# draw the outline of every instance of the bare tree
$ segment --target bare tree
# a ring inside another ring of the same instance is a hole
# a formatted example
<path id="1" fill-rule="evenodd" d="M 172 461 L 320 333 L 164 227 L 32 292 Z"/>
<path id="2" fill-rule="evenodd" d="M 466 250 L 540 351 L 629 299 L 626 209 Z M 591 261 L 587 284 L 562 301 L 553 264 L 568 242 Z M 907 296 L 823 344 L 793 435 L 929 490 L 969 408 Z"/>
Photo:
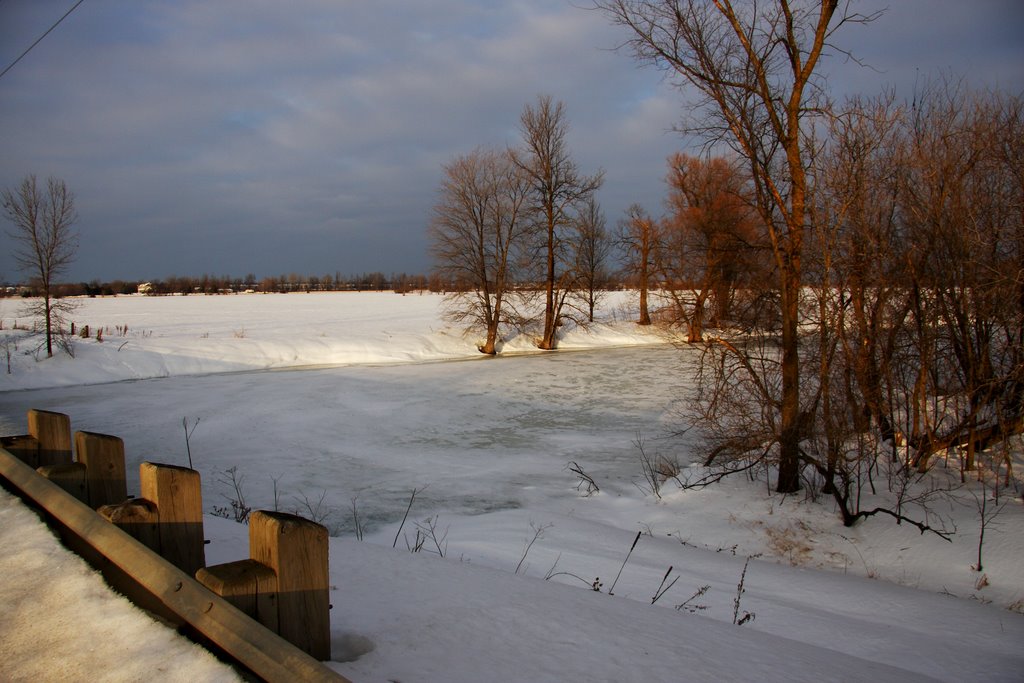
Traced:
<path id="1" fill-rule="evenodd" d="M 570 232 L 577 226 L 576 215 L 580 207 L 602 184 L 603 172 L 588 177 L 581 174 L 568 149 L 567 139 L 568 127 L 563 102 L 553 102 L 550 96 L 540 95 L 535 106 L 527 104 L 519 120 L 525 148 L 511 152 L 516 164 L 528 177 L 531 188 L 531 203 L 536 216 L 539 253 L 543 260 L 544 312 L 542 335 L 538 342 L 538 348 L 549 350 L 557 347 L 556 333 L 563 320 L 565 306 L 577 285 L 576 259 Z"/>
<path id="2" fill-rule="evenodd" d="M 26 177 L 16 190 L 3 190 L 2 199 L 4 211 L 13 228 L 6 233 L 14 242 L 13 256 L 20 267 L 38 282 L 42 295 L 42 302 L 37 312 L 45 321 L 45 345 L 48 358 L 53 356 L 53 339 L 60 336 L 62 315 L 72 309 L 69 302 L 55 300 L 55 278 L 62 274 L 75 257 L 78 245 L 77 236 L 72 227 L 77 218 L 74 206 L 74 197 L 63 181 L 53 177 L 47 179 L 45 189 L 39 187 L 34 174 Z"/>
<path id="3" fill-rule="evenodd" d="M 649 312 L 649 291 L 655 276 L 655 256 L 658 251 L 658 227 L 655 221 L 640 204 L 632 204 L 627 210 L 627 216 L 619 221 L 617 241 L 625 257 L 623 272 L 633 281 L 639 292 L 639 315 L 637 323 L 641 325 L 651 325 L 651 318 Z"/>
<path id="4" fill-rule="evenodd" d="M 906 290 L 900 282 L 900 264 L 905 254 L 896 219 L 898 135 L 899 109 L 894 107 L 891 96 L 884 95 L 876 100 L 853 99 L 832 117 L 815 160 L 814 200 L 809 205 L 813 228 L 808 234 L 808 256 L 806 260 L 808 312 L 804 392 L 809 418 L 805 460 L 819 476 L 822 492 L 832 495 L 847 525 L 859 518 L 859 491 L 864 476 L 879 468 L 884 440 L 895 453 L 895 436 L 889 390 L 893 358 L 904 331 Z M 899 476 L 890 478 L 890 483 L 904 488 L 906 469 L 889 467 L 888 472 L 899 469 Z M 868 432 L 876 425 L 881 441 Z"/>
<path id="5" fill-rule="evenodd" d="M 606 222 L 604 214 L 595 198 L 591 196 L 584 201 L 577 217 L 576 250 L 578 280 L 588 322 L 593 322 L 595 310 L 609 281 L 608 263 L 613 246 L 606 229 Z"/>
<path id="6" fill-rule="evenodd" d="M 596 0 L 594 6 L 608 14 L 614 23 L 626 27 L 631 34 L 626 43 L 638 60 L 669 72 L 681 86 L 691 85 L 702 97 L 694 106 L 697 116 L 687 130 L 702 136 L 708 144 L 725 143 L 749 165 L 756 207 L 776 262 L 781 326 L 781 378 L 778 401 L 778 492 L 793 492 L 800 488 L 801 395 L 800 388 L 801 369 L 799 331 L 801 288 L 803 284 L 802 259 L 807 218 L 808 162 L 805 146 L 809 120 L 824 104 L 814 73 L 834 32 L 846 23 L 867 21 L 871 18 L 838 10 L 840 0 L 823 0 L 819 2 L 700 0 Z"/>
<path id="7" fill-rule="evenodd" d="M 517 323 L 517 315 L 512 297 L 517 250 L 524 248 L 529 228 L 525 205 L 529 187 L 523 174 L 512 162 L 507 153 L 484 150 L 476 150 L 445 165 L 440 195 L 429 231 L 433 253 L 438 263 L 436 271 L 447 280 L 459 282 L 462 286 L 447 295 L 447 316 L 455 321 L 477 323 L 485 329 L 485 339 L 478 347 L 482 353 L 494 355 L 502 326 L 508 322 Z"/>
<path id="8" fill-rule="evenodd" d="M 678 153 L 668 159 L 668 211 L 659 257 L 661 269 L 665 276 L 665 288 L 674 301 L 679 318 L 689 326 L 688 342 L 702 340 L 707 307 L 711 304 L 712 324 L 718 326 L 730 316 L 737 289 L 741 284 L 758 290 L 770 276 L 768 264 L 761 263 L 769 250 L 766 244 L 758 244 L 756 217 L 750 206 L 748 182 L 740 166 L 722 157 L 704 159 Z M 692 291 L 685 301 L 682 293 Z"/>

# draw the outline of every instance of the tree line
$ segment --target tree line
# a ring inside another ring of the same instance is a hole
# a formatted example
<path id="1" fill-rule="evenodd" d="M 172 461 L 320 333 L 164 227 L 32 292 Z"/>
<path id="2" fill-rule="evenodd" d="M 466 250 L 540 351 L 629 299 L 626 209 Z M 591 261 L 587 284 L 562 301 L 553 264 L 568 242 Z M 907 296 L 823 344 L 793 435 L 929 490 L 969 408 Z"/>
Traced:
<path id="1" fill-rule="evenodd" d="M 468 282 L 456 279 L 447 279 L 438 273 L 421 274 L 397 273 L 386 274 L 376 271 L 350 275 L 335 274 L 309 275 L 293 273 L 262 277 L 251 275 L 240 277 L 228 275 L 170 276 L 158 279 L 139 280 L 135 279 L 102 281 L 95 279 L 85 282 L 51 282 L 48 289 L 54 298 L 132 295 L 138 293 L 141 285 L 152 295 L 164 295 L 270 293 L 344 291 L 392 291 L 399 294 L 420 291 L 442 293 L 469 288 Z M 23 282 L 0 286 L 0 297 L 42 297 L 46 288 L 39 277 L 31 277 Z M 608 280 L 607 285 L 617 287 L 625 286 L 620 282 Z"/>
<path id="2" fill-rule="evenodd" d="M 689 111 L 685 130 L 705 143 L 703 155 L 670 159 L 668 212 L 661 222 L 635 215 L 636 235 L 650 222 L 655 245 L 649 261 L 691 341 L 704 340 L 688 417 L 706 437 L 707 483 L 734 472 L 774 472 L 779 493 L 805 488 L 831 496 L 846 524 L 880 513 L 941 534 L 925 520 L 911 519 L 903 507 L 909 481 L 949 448 L 959 451 L 962 478 L 984 452 L 988 471 L 1012 476 L 1008 439 L 1024 428 L 1024 98 L 947 79 L 928 82 L 903 103 L 889 93 L 834 102 L 818 67 L 827 54 L 850 54 L 835 41 L 843 29 L 877 20 L 836 1 L 770 3 L 608 0 L 594 4 L 629 35 L 624 46 L 642 63 L 664 70 L 673 82 L 699 95 Z M 884 474 L 897 500 L 895 507 L 861 508 L 861 493 Z M 705 337 L 703 327 L 707 317 L 719 329 Z"/>
<path id="3" fill-rule="evenodd" d="M 698 153 L 669 157 L 663 211 L 632 205 L 610 235 L 596 198 L 603 174 L 582 174 L 567 148 L 565 106 L 544 95 L 523 109 L 518 147 L 476 150 L 446 163 L 429 233 L 438 271 L 471 286 L 448 295 L 448 316 L 481 329 L 481 352 L 496 353 L 504 329 L 532 330 L 539 349 L 554 349 L 563 322 L 592 318 L 595 284 L 610 275 L 608 255 L 617 252 L 639 296 L 638 323 L 679 325 L 701 353 L 686 417 L 705 436 L 707 475 L 691 485 L 707 485 L 731 473 L 760 471 L 776 478 L 776 491 L 789 494 L 804 488 L 831 496 L 845 524 L 880 513 L 940 534 L 944 532 L 902 508 L 909 481 L 947 449 L 962 449 L 962 478 L 984 451 L 989 470 L 1011 477 L 1008 438 L 1024 431 L 1024 103 L 1021 96 L 975 89 L 947 78 L 925 83 L 904 103 L 890 93 L 835 102 L 818 67 L 829 54 L 850 54 L 835 41 L 844 29 L 878 20 L 837 1 L 760 3 L 692 0 L 608 0 L 593 4 L 627 32 L 624 48 L 643 64 L 653 66 L 692 96 L 683 131 L 704 144 Z M 873 491 L 878 476 L 898 495 L 895 507 L 860 507 L 865 486 Z"/>
<path id="4" fill-rule="evenodd" d="M 329 291 L 394 291 L 400 293 L 421 290 L 444 291 L 446 283 L 435 277 L 420 274 L 371 272 L 349 275 L 336 274 L 314 275 L 292 273 L 258 278 L 252 274 L 241 277 L 227 275 L 171 276 L 159 279 L 143 280 L 121 280 L 101 281 L 97 279 L 86 282 L 71 283 L 67 282 L 50 283 L 51 292 L 55 297 L 128 295 L 138 293 L 140 285 L 149 285 L 143 289 L 155 295 L 224 294 L 252 292 L 273 293 Z M 29 297 L 42 296 L 44 289 L 39 277 L 31 277 L 25 283 L 6 286 L 0 295 Z"/>

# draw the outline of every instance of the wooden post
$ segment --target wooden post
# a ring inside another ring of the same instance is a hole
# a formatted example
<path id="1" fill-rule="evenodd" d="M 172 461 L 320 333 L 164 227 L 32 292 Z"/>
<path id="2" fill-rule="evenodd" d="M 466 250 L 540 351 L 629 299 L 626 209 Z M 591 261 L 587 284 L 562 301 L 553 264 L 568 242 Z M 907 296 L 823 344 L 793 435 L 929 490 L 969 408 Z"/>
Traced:
<path id="1" fill-rule="evenodd" d="M 39 443 L 34 437 L 27 435 L 18 435 L 12 436 L 0 437 L 0 447 L 2 447 L 16 457 L 22 462 L 34 469 L 40 467 L 39 458 Z"/>
<path id="2" fill-rule="evenodd" d="M 36 469 L 40 475 L 56 484 L 81 502 L 88 504 L 86 467 L 80 463 L 57 464 L 40 466 Z"/>
<path id="3" fill-rule="evenodd" d="M 205 563 L 205 556 L 200 474 L 196 471 L 185 467 L 144 462 L 140 466 L 140 496 L 153 503 L 157 507 L 161 556 L 193 577 Z"/>
<path id="4" fill-rule="evenodd" d="M 155 552 L 160 554 L 160 539 L 158 527 L 158 512 L 155 505 L 145 499 L 131 499 L 118 504 L 101 506 L 96 512 L 103 517 Z"/>
<path id="5" fill-rule="evenodd" d="M 39 461 L 37 466 L 56 464 L 63 464 L 72 462 L 72 446 L 71 441 L 70 418 L 65 414 L 42 410 L 30 409 L 28 413 L 28 433 L 39 442 Z"/>
<path id="6" fill-rule="evenodd" d="M 328 533 L 325 527 L 295 515 L 276 512 L 254 511 L 249 518 L 250 554 L 253 559 L 271 568 L 277 576 L 279 634 L 318 660 L 325 661 L 330 659 L 329 577 L 328 568 Z"/>
<path id="7" fill-rule="evenodd" d="M 89 432 L 77 431 L 74 435 L 75 450 L 78 463 L 85 464 L 88 495 L 87 505 L 95 509 L 101 506 L 121 503 L 127 499 L 125 457 L 123 440 L 118 437 Z"/>
<path id="8" fill-rule="evenodd" d="M 261 563 L 251 559 L 247 559 L 199 569 L 195 578 L 203 585 L 273 632 L 277 633 L 279 621 L 277 602 L 277 578 L 273 570 Z"/>

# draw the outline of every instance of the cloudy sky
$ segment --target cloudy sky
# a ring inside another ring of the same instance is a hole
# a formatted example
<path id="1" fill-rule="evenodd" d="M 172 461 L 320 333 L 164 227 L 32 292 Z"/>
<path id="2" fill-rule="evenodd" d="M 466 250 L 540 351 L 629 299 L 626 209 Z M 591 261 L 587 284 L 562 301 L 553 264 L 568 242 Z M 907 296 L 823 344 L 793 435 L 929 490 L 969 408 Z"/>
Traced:
<path id="1" fill-rule="evenodd" d="M 87 0 L 0 80 L 0 187 L 14 188 L 27 173 L 63 178 L 77 196 L 80 253 L 66 280 L 157 279 L 171 275 L 303 273 L 426 272 L 430 267 L 425 231 L 444 162 L 477 146 L 516 145 L 519 113 L 542 92 L 566 103 L 572 151 L 585 173 L 604 168 L 607 180 L 598 197 L 612 225 L 634 201 L 661 212 L 665 158 L 688 143 L 671 129 L 682 115 L 684 96 L 613 48 L 625 36 L 601 15 L 564 0 L 435 0 L 424 2 L 329 0 L 181 0 L 177 1 Z M 892 5 L 871 27 L 849 27 L 837 40 L 874 69 L 833 61 L 828 69 L 833 92 L 876 94 L 886 84 L 909 98 L 918 79 L 943 73 L 966 77 L 971 84 L 1024 93 L 1024 2 L 1017 0 L 864 0 L 864 10 Z M 73 0 L 0 0 L 0 70 L 10 64 L 74 4 Z M 6 247 L 0 249 L 0 280 L 18 280 L 19 276 Z"/>

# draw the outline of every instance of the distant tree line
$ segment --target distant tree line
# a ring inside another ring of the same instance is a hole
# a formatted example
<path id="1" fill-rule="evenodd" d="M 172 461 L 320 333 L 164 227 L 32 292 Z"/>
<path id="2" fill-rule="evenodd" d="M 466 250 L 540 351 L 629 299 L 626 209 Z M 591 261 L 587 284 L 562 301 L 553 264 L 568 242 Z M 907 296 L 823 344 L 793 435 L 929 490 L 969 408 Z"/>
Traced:
<path id="1" fill-rule="evenodd" d="M 153 295 L 166 295 L 262 293 L 314 292 L 335 291 L 392 291 L 398 293 L 421 291 L 444 293 L 470 290 L 474 287 L 468 279 L 448 277 L 441 273 L 422 274 L 369 272 L 353 275 L 329 274 L 318 276 L 293 273 L 258 278 L 250 274 L 243 278 L 227 275 L 177 276 L 148 280 L 120 280 L 102 281 L 95 279 L 88 282 L 68 283 L 51 283 L 50 288 L 53 298 L 111 296 L 137 294 L 140 285 L 149 284 Z M 5 283 L 0 289 L 0 297 L 42 297 L 43 288 L 36 277 L 22 283 Z M 615 289 L 629 287 L 631 280 L 627 277 L 619 277 L 613 272 L 599 279 L 599 289 Z"/>
<path id="2" fill-rule="evenodd" d="M 154 295 L 233 294 L 249 292 L 273 293 L 333 291 L 395 291 L 401 293 L 420 290 L 432 290 L 443 291 L 445 284 L 424 275 L 401 273 L 387 275 L 379 272 L 344 276 L 340 274 L 304 275 L 294 273 L 258 278 L 251 273 L 242 278 L 226 275 L 177 276 L 148 280 L 121 280 L 52 284 L 53 294 L 58 297 L 83 296 L 109 296 L 137 294 L 140 285 L 149 284 L 149 293 Z M 40 295 L 41 289 L 36 278 L 24 284 L 10 285 L 3 288 L 3 295 L 29 297 Z"/>

